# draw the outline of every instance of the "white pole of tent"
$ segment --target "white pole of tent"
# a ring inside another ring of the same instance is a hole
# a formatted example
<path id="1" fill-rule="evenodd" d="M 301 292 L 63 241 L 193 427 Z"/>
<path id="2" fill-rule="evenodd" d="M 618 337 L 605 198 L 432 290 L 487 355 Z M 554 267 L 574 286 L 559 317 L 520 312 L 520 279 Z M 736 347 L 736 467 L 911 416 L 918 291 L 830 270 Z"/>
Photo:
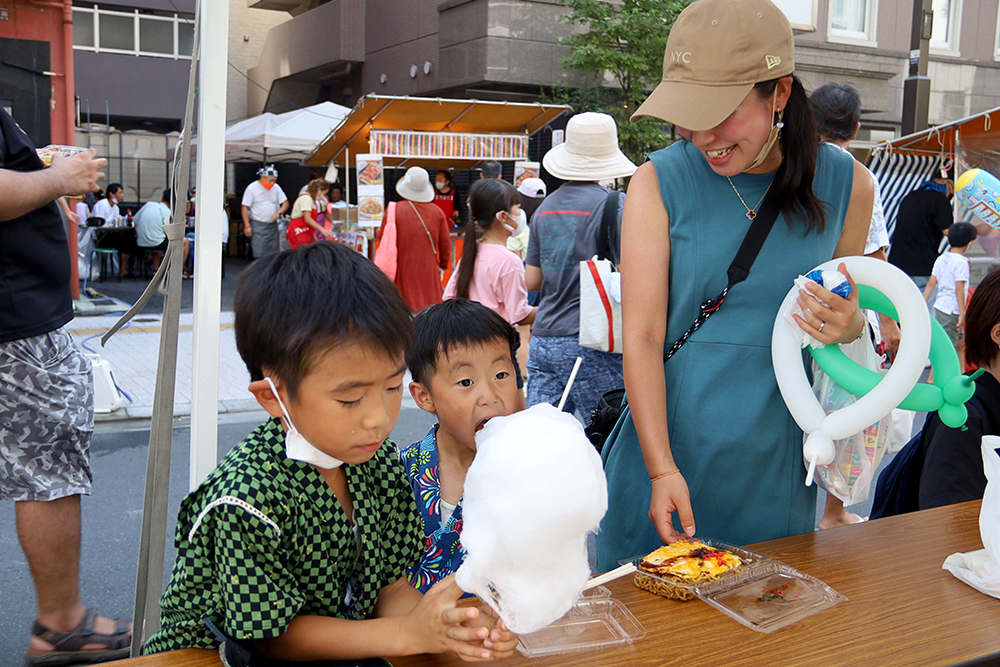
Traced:
<path id="1" fill-rule="evenodd" d="M 189 485 L 192 489 L 205 479 L 217 463 L 219 360 L 223 208 L 225 192 L 225 134 L 229 17 L 229 3 L 212 0 L 200 0 L 203 19 L 200 44 L 198 133 L 200 140 L 197 168 L 197 187 L 193 343 L 192 367 L 193 371 Z"/>

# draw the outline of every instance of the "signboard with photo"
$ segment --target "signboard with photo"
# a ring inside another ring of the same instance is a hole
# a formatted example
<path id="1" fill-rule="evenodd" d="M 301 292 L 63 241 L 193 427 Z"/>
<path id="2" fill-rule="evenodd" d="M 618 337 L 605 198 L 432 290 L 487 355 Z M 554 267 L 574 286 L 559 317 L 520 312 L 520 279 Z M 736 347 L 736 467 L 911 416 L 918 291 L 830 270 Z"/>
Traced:
<path id="1" fill-rule="evenodd" d="M 380 227 L 385 206 L 384 187 L 384 173 L 383 156 L 379 154 L 358 154 L 356 158 L 357 176 L 358 214 L 358 226 L 364 228 L 375 228 Z"/>
<path id="2" fill-rule="evenodd" d="M 514 181 L 515 187 L 519 187 L 523 180 L 530 178 L 539 178 L 541 165 L 537 162 L 519 161 L 515 162 Z"/>

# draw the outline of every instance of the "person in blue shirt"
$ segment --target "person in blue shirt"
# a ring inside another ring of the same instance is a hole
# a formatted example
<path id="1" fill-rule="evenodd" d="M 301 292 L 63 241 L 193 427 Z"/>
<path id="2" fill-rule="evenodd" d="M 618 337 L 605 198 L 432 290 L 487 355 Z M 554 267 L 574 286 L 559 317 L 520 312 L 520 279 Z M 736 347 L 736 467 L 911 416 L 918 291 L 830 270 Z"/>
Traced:
<path id="1" fill-rule="evenodd" d="M 410 392 L 419 407 L 438 416 L 438 422 L 422 440 L 402 450 L 404 468 L 412 486 L 423 527 L 424 548 L 421 560 L 406 572 L 411 586 L 423 592 L 458 569 L 465 556 L 460 540 L 463 524 L 461 502 L 466 474 L 476 455 L 475 435 L 490 419 L 515 413 L 519 405 L 515 371 L 516 334 L 514 328 L 494 311 L 476 302 L 463 299 L 452 299 L 425 309 L 415 318 L 415 340 L 408 364 L 412 377 Z"/>

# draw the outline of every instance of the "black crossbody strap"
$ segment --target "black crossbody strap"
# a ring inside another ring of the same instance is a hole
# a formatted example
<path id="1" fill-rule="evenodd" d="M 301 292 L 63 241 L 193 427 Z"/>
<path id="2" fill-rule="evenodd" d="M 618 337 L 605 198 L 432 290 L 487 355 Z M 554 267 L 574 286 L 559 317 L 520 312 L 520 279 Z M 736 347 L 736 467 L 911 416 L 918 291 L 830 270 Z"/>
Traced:
<path id="1" fill-rule="evenodd" d="M 606 198 L 600 226 L 597 251 L 599 259 L 604 259 L 616 264 L 614 236 L 618 236 L 614 232 L 618 218 L 619 192 L 611 189 Z"/>
<path id="2" fill-rule="evenodd" d="M 670 359 L 705 322 L 721 308 L 730 289 L 747 278 L 753 264 L 773 226 L 779 212 L 777 200 L 772 191 L 768 189 L 760 208 L 727 272 L 728 284 L 718 297 L 706 300 L 700 307 L 700 313 L 693 324 L 669 349 L 664 356 L 664 362 Z"/>

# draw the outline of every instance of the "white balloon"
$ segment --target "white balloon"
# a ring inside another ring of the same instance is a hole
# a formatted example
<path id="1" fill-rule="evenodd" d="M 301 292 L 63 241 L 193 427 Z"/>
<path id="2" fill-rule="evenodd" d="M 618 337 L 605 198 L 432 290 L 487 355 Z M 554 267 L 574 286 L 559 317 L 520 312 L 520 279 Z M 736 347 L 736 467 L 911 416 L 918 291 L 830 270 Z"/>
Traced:
<path id="1" fill-rule="evenodd" d="M 772 333 L 772 362 L 779 389 L 789 411 L 799 426 L 808 436 L 804 444 L 804 459 L 810 470 L 806 485 L 811 484 L 813 471 L 816 465 L 832 464 L 836 452 L 832 442 L 854 435 L 877 421 L 901 403 L 918 382 L 928 356 L 931 340 L 931 324 L 925 301 L 919 289 L 905 273 L 885 261 L 864 257 L 846 257 L 825 263 L 815 268 L 821 270 L 835 270 L 844 263 L 856 284 L 874 287 L 883 293 L 895 306 L 902 331 L 898 352 L 890 370 L 870 392 L 851 405 L 826 415 L 811 387 L 803 362 L 800 344 L 783 317 L 797 299 L 799 288 L 793 286 L 781 304 Z"/>

